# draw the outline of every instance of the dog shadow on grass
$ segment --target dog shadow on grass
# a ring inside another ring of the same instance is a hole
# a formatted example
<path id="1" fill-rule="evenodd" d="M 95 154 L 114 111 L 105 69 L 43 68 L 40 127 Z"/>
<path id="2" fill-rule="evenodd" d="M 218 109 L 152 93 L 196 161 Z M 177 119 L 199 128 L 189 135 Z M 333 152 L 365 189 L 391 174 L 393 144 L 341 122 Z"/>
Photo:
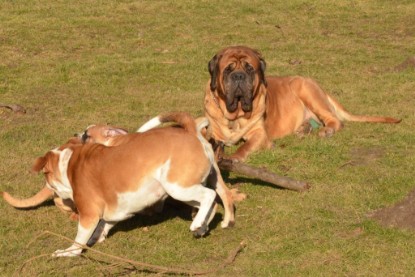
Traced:
<path id="1" fill-rule="evenodd" d="M 175 200 L 170 197 L 168 197 L 165 202 L 163 208 L 161 212 L 155 212 L 139 213 L 128 219 L 118 222 L 110 231 L 108 237 L 110 237 L 117 232 L 127 232 L 136 229 L 142 228 L 146 228 L 160 224 L 176 218 L 179 218 L 189 223 L 189 227 L 193 219 L 192 216 L 192 207 L 182 202 Z M 48 207 L 52 207 L 55 205 L 53 200 L 50 199 L 34 207 L 18 208 L 18 210 L 27 211 L 32 210 L 43 209 Z M 220 212 L 217 212 L 212 220 L 209 225 L 210 230 L 216 229 L 222 220 L 222 216 Z M 208 232 L 205 236 L 209 236 Z"/>
<path id="2" fill-rule="evenodd" d="M 162 212 L 149 215 L 147 214 L 138 214 L 131 218 L 120 222 L 116 224 L 109 234 L 109 237 L 118 232 L 127 232 L 139 228 L 144 228 L 158 225 L 173 219 L 179 218 L 189 223 L 189 227 L 192 220 L 192 208 L 184 203 L 173 199 L 169 197 L 166 200 Z M 240 184 L 247 183 L 277 189 L 285 189 L 272 184 L 257 179 L 237 176 L 231 178 L 227 172 L 223 172 L 222 175 L 224 180 L 228 185 L 229 189 L 241 187 Z M 219 212 L 217 212 L 209 225 L 209 230 L 215 230 L 223 219 L 223 215 Z M 209 237 L 209 232 L 205 235 Z"/>
<path id="3" fill-rule="evenodd" d="M 118 222 L 110 231 L 108 237 L 110 237 L 118 232 L 128 232 L 137 229 L 142 228 L 146 228 L 158 225 L 173 219 L 178 218 L 185 221 L 189 223 L 189 227 L 193 219 L 192 218 L 192 208 L 184 203 L 173 199 L 169 197 L 165 201 L 163 209 L 161 212 L 155 212 L 151 214 L 137 214 L 131 218 L 123 221 Z M 212 220 L 209 225 L 209 230 L 215 230 L 222 220 L 222 215 L 217 212 Z M 204 236 L 209 236 L 209 231 L 208 233 Z"/>

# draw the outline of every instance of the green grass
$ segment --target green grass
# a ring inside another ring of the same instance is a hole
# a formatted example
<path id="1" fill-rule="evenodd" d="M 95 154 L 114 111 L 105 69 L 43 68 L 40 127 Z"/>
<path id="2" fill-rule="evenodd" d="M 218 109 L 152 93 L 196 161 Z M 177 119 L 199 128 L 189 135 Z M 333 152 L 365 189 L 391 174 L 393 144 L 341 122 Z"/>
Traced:
<path id="1" fill-rule="evenodd" d="M 346 123 L 344 129 L 328 140 L 312 136 L 302 139 L 292 136 L 278 140 L 273 151 L 261 151 L 251 156 L 249 164 L 267 167 L 277 173 L 310 182 L 313 189 L 301 194 L 276 188 L 232 174 L 225 179 L 248 194 L 249 198 L 237 206 L 237 223 L 234 229 L 222 230 L 219 225 L 222 210 L 217 214 L 209 237 L 195 241 L 188 231 L 190 223 L 188 210 L 170 205 L 164 214 L 151 217 L 135 217 L 118 225 L 107 241 L 93 247 L 101 251 L 143 262 L 199 270 L 216 268 L 243 239 L 248 245 L 232 264 L 213 276 L 413 276 L 415 237 L 412 231 L 384 228 L 366 217 L 369 212 L 401 200 L 413 187 L 415 156 L 414 139 L 415 69 L 395 72 L 390 69 L 414 54 L 415 36 L 415 4 L 411 1 L 188 1 L 0 1 L 0 103 L 17 103 L 27 108 L 27 115 L 16 115 L 5 109 L 0 109 L 0 189 L 21 197 L 33 196 L 44 184 L 43 177 L 29 174 L 32 161 L 92 123 L 110 123 L 134 131 L 141 123 L 163 111 L 181 110 L 202 116 L 204 88 L 209 77 L 206 64 L 218 50 L 229 45 L 244 44 L 260 50 L 267 61 L 267 75 L 295 74 L 313 77 L 353 113 L 395 116 L 404 120 L 398 125 Z M 32 210 L 15 210 L 0 200 L 0 276 L 11 276 L 27 259 L 68 246 L 68 242 L 52 237 L 34 238 L 46 229 L 74 239 L 77 226 L 51 204 Z M 22 276 L 145 276 L 151 273 L 106 266 L 115 263 L 88 251 L 83 258 L 63 259 L 42 258 L 25 265 Z M 374 158 L 366 158 L 362 149 L 378 153 Z M 290 65 L 289 60 L 300 60 L 300 65 Z"/>

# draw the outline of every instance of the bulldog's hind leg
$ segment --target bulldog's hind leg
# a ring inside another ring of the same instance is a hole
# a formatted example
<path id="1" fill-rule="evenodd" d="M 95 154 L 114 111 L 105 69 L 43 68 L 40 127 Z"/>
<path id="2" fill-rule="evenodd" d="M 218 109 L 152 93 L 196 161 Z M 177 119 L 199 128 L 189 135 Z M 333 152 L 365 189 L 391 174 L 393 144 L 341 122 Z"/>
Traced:
<path id="1" fill-rule="evenodd" d="M 208 185 L 213 187 L 219 196 L 222 202 L 224 209 L 224 218 L 221 224 L 222 228 L 232 227 L 235 223 L 235 212 L 234 201 L 232 193 L 225 184 L 225 183 L 220 173 L 218 166 L 214 163 L 211 173 L 208 178 Z"/>
<path id="2" fill-rule="evenodd" d="M 78 226 L 78 231 L 76 236 L 75 241 L 70 247 L 64 250 L 58 250 L 54 252 L 53 257 L 71 257 L 80 255 L 82 251 L 82 247 L 87 244 L 89 240 L 92 236 L 99 222 L 99 216 L 84 216 L 80 215 Z"/>
<path id="3" fill-rule="evenodd" d="M 207 233 L 208 229 L 208 225 L 210 221 L 213 217 L 213 213 L 216 206 L 214 202 L 216 195 L 215 191 L 211 189 L 207 188 L 200 184 L 198 184 L 188 187 L 183 187 L 179 185 L 175 184 L 163 184 L 164 188 L 169 195 L 175 199 L 189 204 L 195 207 L 198 207 L 199 209 L 190 227 L 190 229 L 193 233 L 195 237 L 199 237 L 203 236 Z"/>

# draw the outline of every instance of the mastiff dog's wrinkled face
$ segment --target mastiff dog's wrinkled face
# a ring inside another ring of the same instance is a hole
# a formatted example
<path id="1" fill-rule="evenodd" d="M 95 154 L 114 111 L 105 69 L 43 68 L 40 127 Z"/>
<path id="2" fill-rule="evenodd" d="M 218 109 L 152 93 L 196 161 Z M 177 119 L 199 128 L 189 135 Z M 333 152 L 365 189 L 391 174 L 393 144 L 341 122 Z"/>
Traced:
<path id="1" fill-rule="evenodd" d="M 241 46 L 235 46 L 223 49 L 210 60 L 208 67 L 211 76 L 210 87 L 212 92 L 217 91 L 218 96 L 224 100 L 226 104 L 226 108 L 229 113 L 237 113 L 241 108 L 244 113 L 250 113 L 253 109 L 253 101 L 258 90 L 261 85 L 266 85 L 266 81 L 264 75 L 266 64 L 259 52 L 247 47 Z"/>

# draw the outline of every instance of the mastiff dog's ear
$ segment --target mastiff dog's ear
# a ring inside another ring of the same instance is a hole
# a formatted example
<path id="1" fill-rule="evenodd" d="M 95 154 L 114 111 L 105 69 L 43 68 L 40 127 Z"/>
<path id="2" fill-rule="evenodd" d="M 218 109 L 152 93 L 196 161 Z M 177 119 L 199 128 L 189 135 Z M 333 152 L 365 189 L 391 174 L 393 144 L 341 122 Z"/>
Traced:
<path id="1" fill-rule="evenodd" d="M 219 57 L 220 56 L 216 55 L 209 61 L 208 65 L 208 69 L 211 76 L 210 87 L 211 91 L 215 91 L 217 86 L 216 81 L 217 83 L 217 76 L 219 72 Z"/>
<path id="2" fill-rule="evenodd" d="M 267 84 L 265 76 L 266 63 L 264 59 L 263 59 L 261 55 L 257 56 L 259 57 L 260 65 L 260 78 L 262 83 L 266 86 L 267 86 Z"/>

